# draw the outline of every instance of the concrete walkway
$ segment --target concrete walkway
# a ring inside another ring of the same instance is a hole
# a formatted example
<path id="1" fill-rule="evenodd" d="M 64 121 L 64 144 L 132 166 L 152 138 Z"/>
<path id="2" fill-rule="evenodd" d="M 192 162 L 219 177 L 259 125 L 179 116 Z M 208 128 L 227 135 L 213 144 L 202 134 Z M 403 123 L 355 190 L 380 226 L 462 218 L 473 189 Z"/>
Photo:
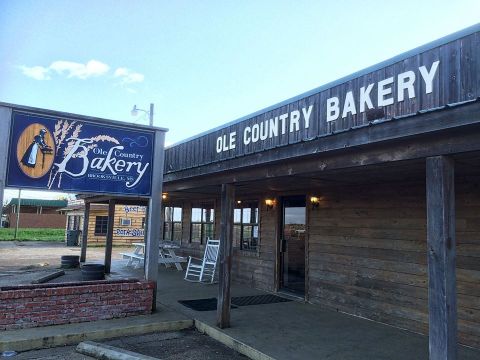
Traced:
<path id="1" fill-rule="evenodd" d="M 99 340 L 131 335 L 162 331 L 176 331 L 194 326 L 230 347 L 254 359 L 270 360 L 319 359 L 387 359 L 391 360 L 418 359 L 428 359 L 428 341 L 427 337 L 374 322 L 324 309 L 320 306 L 294 301 L 274 304 L 243 306 L 231 310 L 231 328 L 221 330 L 216 327 L 216 311 L 197 312 L 181 305 L 178 300 L 198 299 L 216 297 L 218 289 L 217 285 L 207 285 L 183 281 L 183 272 L 161 267 L 159 276 L 157 298 L 157 312 L 151 315 L 93 322 L 0 332 L 0 351 L 8 350 L 23 351 L 29 349 L 75 344 L 85 340 Z M 124 267 L 125 262 L 113 262 L 113 277 L 137 276 L 141 278 L 143 269 L 134 270 Z M 235 284 L 232 288 L 232 296 L 243 296 L 265 294 L 264 292 Z M 469 360 L 480 359 L 480 351 L 460 346 L 458 359 Z"/>
<path id="2" fill-rule="evenodd" d="M 6 331 L 0 332 L 0 353 L 9 350 L 13 350 L 17 352 L 51 347 L 77 344 L 82 341 L 89 340 L 102 340 L 126 336 L 151 333 L 154 332 L 177 331 L 193 327 L 194 323 L 191 319 L 179 312 L 173 311 L 166 308 L 160 307 L 156 313 L 151 315 L 137 316 L 116 319 L 70 324 Z"/>
<path id="3" fill-rule="evenodd" d="M 157 303 L 209 325 L 218 332 L 232 338 L 238 343 L 243 344 L 255 349 L 261 354 L 280 360 L 309 359 L 367 359 L 371 360 L 378 359 L 400 360 L 409 359 L 428 359 L 428 337 L 420 335 L 356 317 L 324 309 L 319 306 L 295 301 L 263 305 L 242 306 L 231 310 L 231 328 L 220 330 L 216 327 L 216 311 L 196 312 L 180 304 L 178 300 L 209 298 L 217 296 L 217 285 L 207 285 L 187 282 L 182 279 L 183 273 L 162 268 L 159 276 Z M 232 296 L 258 295 L 266 293 L 236 284 L 232 289 Z M 480 359 L 480 351 L 461 346 L 459 353 L 459 359 L 469 360 Z"/>

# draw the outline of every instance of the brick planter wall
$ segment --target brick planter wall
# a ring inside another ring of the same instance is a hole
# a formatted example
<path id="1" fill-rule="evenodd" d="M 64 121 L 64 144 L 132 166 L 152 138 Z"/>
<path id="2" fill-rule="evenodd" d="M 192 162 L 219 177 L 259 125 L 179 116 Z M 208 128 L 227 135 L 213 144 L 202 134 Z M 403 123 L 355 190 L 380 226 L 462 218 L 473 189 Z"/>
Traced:
<path id="1" fill-rule="evenodd" d="M 7 330 L 100 320 L 147 314 L 151 313 L 152 307 L 154 283 L 150 282 L 134 280 L 119 280 L 109 281 L 102 281 L 58 284 L 27 285 L 11 287 L 0 287 L 0 330 Z"/>

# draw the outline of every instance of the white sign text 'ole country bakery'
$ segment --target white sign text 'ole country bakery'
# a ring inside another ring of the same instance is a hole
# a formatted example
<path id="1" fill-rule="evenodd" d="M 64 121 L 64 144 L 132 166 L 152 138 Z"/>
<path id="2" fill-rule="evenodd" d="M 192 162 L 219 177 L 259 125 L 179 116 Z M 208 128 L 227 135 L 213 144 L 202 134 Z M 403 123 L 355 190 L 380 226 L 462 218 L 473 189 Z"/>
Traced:
<path id="1" fill-rule="evenodd" d="M 416 69 L 403 72 L 395 76 L 386 78 L 375 83 L 371 83 L 356 90 L 347 91 L 344 97 L 339 98 L 335 96 L 328 98 L 324 105 L 326 121 L 329 122 L 352 115 L 363 113 L 368 110 L 389 105 L 416 97 L 415 84 L 418 80 L 423 83 L 420 87 L 426 94 L 433 93 L 433 82 L 437 74 L 440 61 L 436 60 L 429 67 L 421 66 Z M 243 145 L 248 145 L 271 138 L 309 128 L 313 105 L 309 105 L 298 110 L 293 110 L 249 126 L 245 126 L 241 133 Z M 235 149 L 237 141 L 237 130 L 220 136 L 216 139 L 216 152 L 219 153 L 230 150 Z M 372 91 L 376 87 L 376 96 L 372 97 Z M 396 87 L 396 96 L 394 96 L 394 87 Z"/>

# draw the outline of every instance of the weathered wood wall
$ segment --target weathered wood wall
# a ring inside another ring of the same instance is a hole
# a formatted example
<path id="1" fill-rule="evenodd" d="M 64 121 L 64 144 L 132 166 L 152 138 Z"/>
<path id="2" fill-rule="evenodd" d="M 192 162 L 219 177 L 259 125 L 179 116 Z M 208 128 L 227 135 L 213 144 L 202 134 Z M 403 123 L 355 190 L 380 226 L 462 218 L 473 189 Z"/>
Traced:
<path id="1" fill-rule="evenodd" d="M 309 212 L 309 300 L 342 311 L 425 334 L 428 334 L 428 306 L 425 189 L 425 183 L 400 183 L 396 184 L 373 184 L 369 186 L 322 189 L 322 201 L 320 207 Z M 457 179 L 457 275 L 459 342 L 480 348 L 480 188 L 477 180 Z"/>
<path id="2" fill-rule="evenodd" d="M 134 229 L 143 231 L 142 224 L 142 219 L 147 215 L 143 210 L 126 212 L 125 209 L 126 205 L 115 205 L 115 212 L 113 234 L 113 244 L 128 244 L 135 242 L 143 241 L 144 237 L 143 235 L 135 236 L 126 236 L 117 234 L 117 230 Z M 106 235 L 95 235 L 95 226 L 96 216 L 108 216 L 108 209 L 102 210 L 97 210 L 91 209 L 90 214 L 88 228 L 88 243 L 105 243 L 106 239 Z M 131 226 L 121 226 L 121 218 L 127 218 L 131 219 Z M 145 209 L 144 207 L 134 206 L 134 208 L 140 208 Z M 130 205 L 126 207 L 132 208 Z"/>
<path id="3" fill-rule="evenodd" d="M 267 210 L 265 206 L 259 200 L 260 208 L 260 216 L 259 233 L 261 237 L 258 251 L 244 251 L 234 247 L 234 252 L 232 268 L 232 280 L 241 283 L 249 285 L 253 287 L 270 291 L 274 291 L 275 265 L 276 237 L 276 222 L 278 209 Z M 204 252 L 205 244 L 194 243 L 190 243 L 191 217 L 192 202 L 187 201 L 175 203 L 175 206 L 182 206 L 182 236 L 180 253 L 185 256 L 189 255 L 201 258 Z M 219 239 L 220 223 L 220 202 L 215 198 L 215 237 Z"/>
<path id="4" fill-rule="evenodd" d="M 259 204 L 259 234 L 260 238 L 258 250 L 254 252 L 237 249 L 234 250 L 232 273 L 232 277 L 234 281 L 248 285 L 257 288 L 269 291 L 275 291 L 275 266 L 277 235 L 277 228 L 278 206 L 268 211 L 261 198 Z"/>

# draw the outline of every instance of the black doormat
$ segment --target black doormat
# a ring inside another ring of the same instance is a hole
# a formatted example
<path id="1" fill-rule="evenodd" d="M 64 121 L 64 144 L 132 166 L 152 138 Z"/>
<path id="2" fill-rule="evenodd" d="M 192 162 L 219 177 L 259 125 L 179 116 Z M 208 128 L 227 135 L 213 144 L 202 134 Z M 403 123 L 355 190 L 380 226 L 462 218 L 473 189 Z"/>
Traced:
<path id="1" fill-rule="evenodd" d="M 274 295 L 258 295 L 254 296 L 232 297 L 231 309 L 235 309 L 239 306 L 259 305 L 266 304 L 271 304 L 275 303 L 288 302 L 292 301 L 292 300 L 281 297 Z M 205 298 L 207 299 L 183 300 L 179 300 L 178 302 L 183 305 L 196 311 L 213 311 L 217 309 L 217 298 Z"/>
<path id="2" fill-rule="evenodd" d="M 196 311 L 213 311 L 217 309 L 217 298 L 206 298 L 206 299 L 184 300 L 179 300 L 178 302 L 183 305 Z M 231 309 L 234 309 L 238 307 L 234 305 L 231 305 Z"/>
<path id="3" fill-rule="evenodd" d="M 259 305 L 266 304 L 271 304 L 275 303 L 288 302 L 293 301 L 279 296 L 267 294 L 267 295 L 246 296 L 240 297 L 232 297 L 232 304 L 239 306 Z"/>

